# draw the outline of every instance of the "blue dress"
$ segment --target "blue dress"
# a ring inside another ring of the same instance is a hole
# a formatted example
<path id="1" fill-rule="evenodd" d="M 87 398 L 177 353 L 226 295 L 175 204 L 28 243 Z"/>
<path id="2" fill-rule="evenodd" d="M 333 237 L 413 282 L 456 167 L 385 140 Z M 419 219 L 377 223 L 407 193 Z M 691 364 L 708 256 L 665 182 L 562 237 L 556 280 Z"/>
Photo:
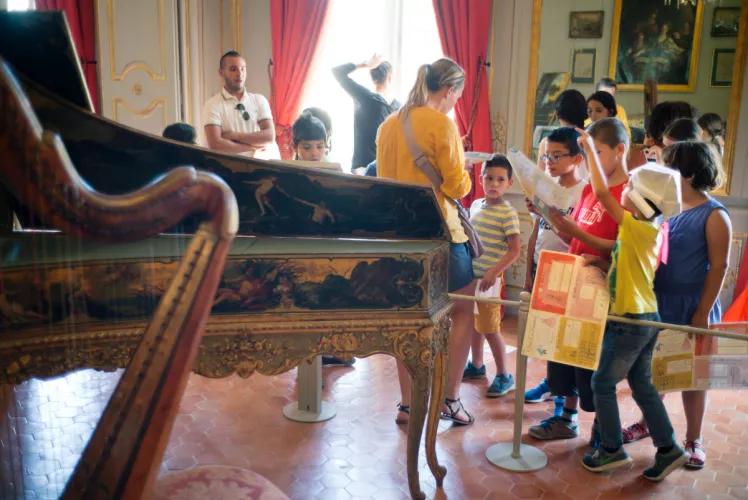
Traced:
<path id="1" fill-rule="evenodd" d="M 661 264 L 655 275 L 654 288 L 658 304 L 659 313 L 663 322 L 680 325 L 689 325 L 697 308 L 709 267 L 706 236 L 706 222 L 713 210 L 723 210 L 727 209 L 713 198 L 708 201 L 669 220 L 669 247 L 667 264 Z M 721 306 L 718 298 L 710 313 L 710 324 L 719 323 L 721 319 Z"/>

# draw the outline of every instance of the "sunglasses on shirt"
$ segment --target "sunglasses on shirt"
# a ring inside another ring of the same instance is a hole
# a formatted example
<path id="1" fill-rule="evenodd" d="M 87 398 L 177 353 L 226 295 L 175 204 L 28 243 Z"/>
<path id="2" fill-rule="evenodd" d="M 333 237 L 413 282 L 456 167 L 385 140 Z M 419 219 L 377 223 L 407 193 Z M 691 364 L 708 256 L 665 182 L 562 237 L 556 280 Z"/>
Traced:
<path id="1" fill-rule="evenodd" d="M 244 106 L 242 103 L 238 103 L 240 104 L 237 104 L 235 109 L 241 112 L 242 116 L 245 121 L 248 121 L 250 117 L 249 113 L 246 111 Z"/>

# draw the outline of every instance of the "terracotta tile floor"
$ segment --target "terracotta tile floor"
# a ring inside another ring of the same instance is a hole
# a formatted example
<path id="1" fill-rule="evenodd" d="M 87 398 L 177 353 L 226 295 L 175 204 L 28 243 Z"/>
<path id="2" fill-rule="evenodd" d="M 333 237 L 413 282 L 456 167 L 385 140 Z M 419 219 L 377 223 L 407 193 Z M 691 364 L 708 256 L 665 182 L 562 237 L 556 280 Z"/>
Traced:
<path id="1" fill-rule="evenodd" d="M 294 499 L 330 499 L 367 498 L 391 500 L 408 497 L 405 463 L 405 433 L 394 422 L 398 392 L 394 361 L 385 356 L 360 359 L 352 369 L 325 369 L 325 399 L 335 403 L 338 415 L 329 422 L 309 425 L 291 422 L 283 417 L 280 409 L 294 398 L 295 372 L 276 377 L 229 378 L 216 381 L 192 375 L 162 465 L 162 471 L 183 469 L 202 464 L 225 464 L 250 468 L 264 475 Z M 661 484 L 650 484 L 639 476 L 654 454 L 650 440 L 626 446 L 635 463 L 631 468 L 596 475 L 582 469 L 579 462 L 586 449 L 586 438 L 545 444 L 523 439 L 542 448 L 549 456 L 549 465 L 538 473 L 509 474 L 487 463 L 484 453 L 488 445 L 512 440 L 513 395 L 499 400 L 484 400 L 485 380 L 463 384 L 462 398 L 478 420 L 472 428 L 453 428 L 443 421 L 437 445 L 441 462 L 449 468 L 443 489 L 437 490 L 422 456 L 421 483 L 430 498 L 545 499 L 675 498 L 748 499 L 748 405 L 745 392 L 713 392 L 704 433 L 710 460 L 703 471 L 677 471 Z M 0 430 L 0 498 L 58 498 L 119 376 L 87 370 L 51 381 L 25 383 L 12 389 L 5 422 Z M 667 405 L 679 436 L 683 436 L 685 423 L 679 396 L 667 397 Z M 526 407 L 524 427 L 550 415 L 552 402 Z M 620 396 L 623 421 L 632 422 L 638 415 L 627 388 L 621 389 Z M 529 381 L 534 384 L 543 377 L 544 364 L 530 360 Z M 588 433 L 592 415 L 582 415 L 582 430 Z M 508 335 L 509 344 L 515 344 L 513 335 Z"/>

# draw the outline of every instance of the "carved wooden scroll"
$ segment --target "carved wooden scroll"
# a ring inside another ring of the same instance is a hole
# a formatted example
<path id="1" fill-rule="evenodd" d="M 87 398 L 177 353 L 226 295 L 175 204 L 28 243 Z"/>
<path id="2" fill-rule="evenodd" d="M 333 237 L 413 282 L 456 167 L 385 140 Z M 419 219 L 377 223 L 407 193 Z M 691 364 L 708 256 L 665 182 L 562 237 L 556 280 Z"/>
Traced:
<path id="1" fill-rule="evenodd" d="M 0 180 L 27 208 L 58 229 L 81 238 L 109 243 L 134 241 L 159 234 L 189 215 L 204 214 L 204 219 L 189 246 L 175 276 L 157 308 L 138 348 L 113 395 L 66 489 L 63 498 L 140 498 L 151 489 L 175 418 L 187 376 L 194 363 L 197 347 L 214 298 L 227 253 L 238 226 L 238 211 L 234 195 L 225 183 L 215 176 L 186 167 L 176 169 L 144 188 L 123 196 L 110 196 L 94 192 L 77 174 L 58 136 L 44 131 L 7 64 L 0 57 Z"/>

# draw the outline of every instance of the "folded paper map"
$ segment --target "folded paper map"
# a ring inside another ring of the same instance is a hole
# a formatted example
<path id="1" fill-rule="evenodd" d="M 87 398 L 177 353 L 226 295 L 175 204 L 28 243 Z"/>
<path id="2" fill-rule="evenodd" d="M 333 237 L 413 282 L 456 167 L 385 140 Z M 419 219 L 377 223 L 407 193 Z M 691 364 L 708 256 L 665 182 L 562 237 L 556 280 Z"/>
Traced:
<path id="1" fill-rule="evenodd" d="M 609 305 L 609 293 L 605 275 L 597 267 L 585 266 L 583 257 L 543 250 L 540 254 L 524 339 L 522 345 L 522 355 L 595 370 L 598 365 Z"/>

